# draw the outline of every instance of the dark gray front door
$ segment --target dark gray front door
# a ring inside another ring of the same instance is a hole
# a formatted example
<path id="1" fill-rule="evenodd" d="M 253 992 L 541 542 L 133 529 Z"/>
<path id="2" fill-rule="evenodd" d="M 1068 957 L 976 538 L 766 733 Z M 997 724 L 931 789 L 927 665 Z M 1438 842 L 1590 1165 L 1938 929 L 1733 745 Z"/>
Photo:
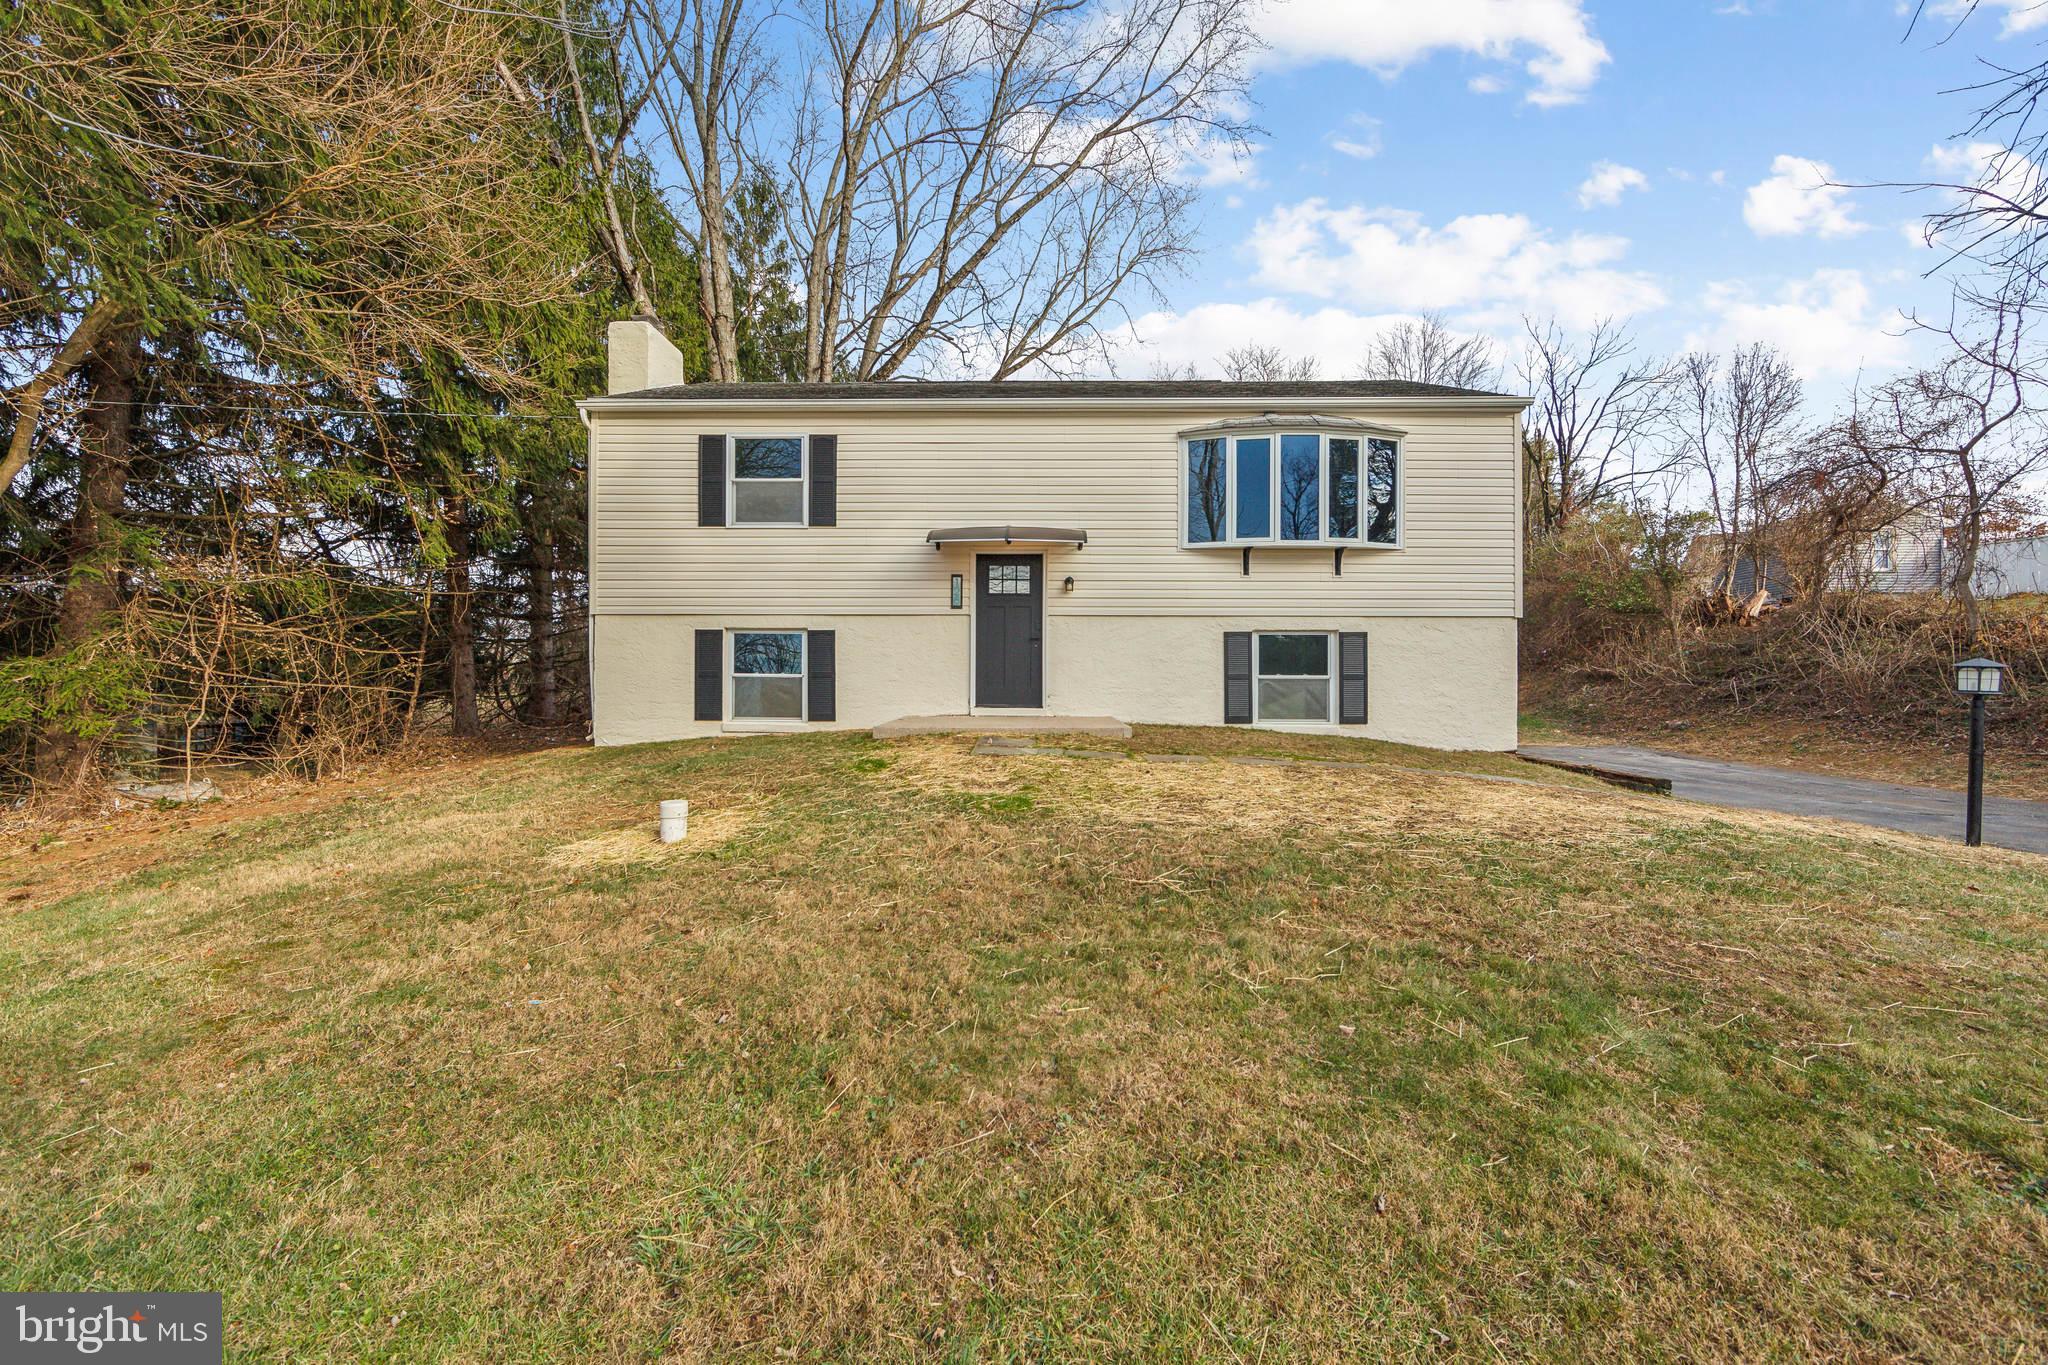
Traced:
<path id="1" fill-rule="evenodd" d="M 976 625 L 975 705 L 986 707 L 1040 708 L 1042 701 L 1042 623 L 1043 589 L 1042 555 L 981 555 L 977 557 L 975 603 Z"/>

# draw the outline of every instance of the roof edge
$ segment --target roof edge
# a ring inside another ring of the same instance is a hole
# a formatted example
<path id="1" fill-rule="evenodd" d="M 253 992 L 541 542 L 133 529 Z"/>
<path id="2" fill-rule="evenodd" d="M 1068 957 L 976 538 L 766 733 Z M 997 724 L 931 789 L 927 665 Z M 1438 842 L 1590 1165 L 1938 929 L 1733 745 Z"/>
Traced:
<path id="1" fill-rule="evenodd" d="M 1320 408 L 1361 406 L 1392 409 L 1441 408 L 1520 413 L 1533 404 L 1534 398 L 1500 394 L 1356 395 L 1326 394 L 1301 397 L 1279 394 L 1206 395 L 1032 395 L 956 397 L 906 394 L 902 398 L 859 395 L 820 395 L 698 398 L 645 392 L 602 396 L 577 401 L 577 410 L 589 413 L 699 409 L 846 408 L 917 409 L 1036 406 L 1094 408 L 1189 408 L 1276 411 L 1311 413 Z"/>

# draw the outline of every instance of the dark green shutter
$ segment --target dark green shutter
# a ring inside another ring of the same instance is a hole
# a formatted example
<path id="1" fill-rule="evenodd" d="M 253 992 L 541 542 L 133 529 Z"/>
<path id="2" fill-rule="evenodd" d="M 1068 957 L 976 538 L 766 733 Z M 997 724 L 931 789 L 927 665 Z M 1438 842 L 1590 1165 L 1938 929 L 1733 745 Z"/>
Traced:
<path id="1" fill-rule="evenodd" d="M 722 721 L 724 639 L 722 630 L 695 631 L 695 718 L 700 721 Z"/>
<path id="2" fill-rule="evenodd" d="M 808 631 L 808 693 L 807 718 L 811 721 L 836 721 L 836 636 L 834 631 Z"/>
<path id="3" fill-rule="evenodd" d="M 1244 632 L 1226 632 L 1224 636 L 1224 719 L 1226 724 L 1251 724 L 1253 719 L 1252 635 Z"/>
<path id="4" fill-rule="evenodd" d="M 719 527 L 727 525 L 726 492 L 726 472 L 727 438 L 722 435 L 700 435 L 698 440 L 699 526 Z"/>
<path id="5" fill-rule="evenodd" d="M 1363 725 L 1367 723 L 1367 634 L 1360 632 L 1356 633 L 1346 632 L 1339 635 L 1339 723 L 1349 725 Z"/>
<path id="6" fill-rule="evenodd" d="M 838 474 L 836 435 L 814 435 L 809 438 L 810 480 L 809 520 L 811 526 L 837 526 L 836 510 Z"/>

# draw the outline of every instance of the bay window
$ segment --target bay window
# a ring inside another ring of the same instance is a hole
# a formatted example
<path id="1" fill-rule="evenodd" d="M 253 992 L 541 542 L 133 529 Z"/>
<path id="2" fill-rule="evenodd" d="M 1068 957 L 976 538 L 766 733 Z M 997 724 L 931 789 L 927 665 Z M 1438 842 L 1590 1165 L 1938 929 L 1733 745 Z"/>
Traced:
<path id="1" fill-rule="evenodd" d="M 1190 543 L 1211 543 L 1227 539 L 1226 492 L 1225 442 L 1220 439 L 1193 440 L 1188 443 L 1185 500 L 1187 538 Z"/>
<path id="2" fill-rule="evenodd" d="M 1280 535 L 1283 540 L 1318 540 L 1322 508 L 1321 500 L 1323 452 L 1320 436 L 1291 434 L 1281 436 L 1280 495 Z"/>
<path id="3" fill-rule="evenodd" d="M 1267 419 L 1213 426 L 1182 433 L 1182 544 L 1188 546 L 1345 546 L 1398 548 L 1401 544 L 1401 433 L 1346 418 Z"/>
<path id="4" fill-rule="evenodd" d="M 1242 437 L 1235 440 L 1236 458 L 1234 469 L 1235 497 L 1234 539 L 1265 539 L 1271 535 L 1272 488 L 1271 440 L 1264 437 Z"/>

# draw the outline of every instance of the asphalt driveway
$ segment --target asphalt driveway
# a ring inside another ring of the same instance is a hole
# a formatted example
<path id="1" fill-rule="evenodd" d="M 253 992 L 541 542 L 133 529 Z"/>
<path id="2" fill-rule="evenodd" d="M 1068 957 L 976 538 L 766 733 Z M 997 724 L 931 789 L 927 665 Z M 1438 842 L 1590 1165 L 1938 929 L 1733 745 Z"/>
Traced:
<path id="1" fill-rule="evenodd" d="M 1839 819 L 1960 841 L 1963 832 L 1965 797 L 1958 791 L 1856 779 L 1703 758 L 1629 746 L 1523 745 L 1519 752 L 1535 757 L 1587 764 L 1670 779 L 1676 797 L 1725 805 Z M 1985 805 L 1984 840 L 1988 845 L 2048 854 L 2048 803 L 1990 796 Z"/>

